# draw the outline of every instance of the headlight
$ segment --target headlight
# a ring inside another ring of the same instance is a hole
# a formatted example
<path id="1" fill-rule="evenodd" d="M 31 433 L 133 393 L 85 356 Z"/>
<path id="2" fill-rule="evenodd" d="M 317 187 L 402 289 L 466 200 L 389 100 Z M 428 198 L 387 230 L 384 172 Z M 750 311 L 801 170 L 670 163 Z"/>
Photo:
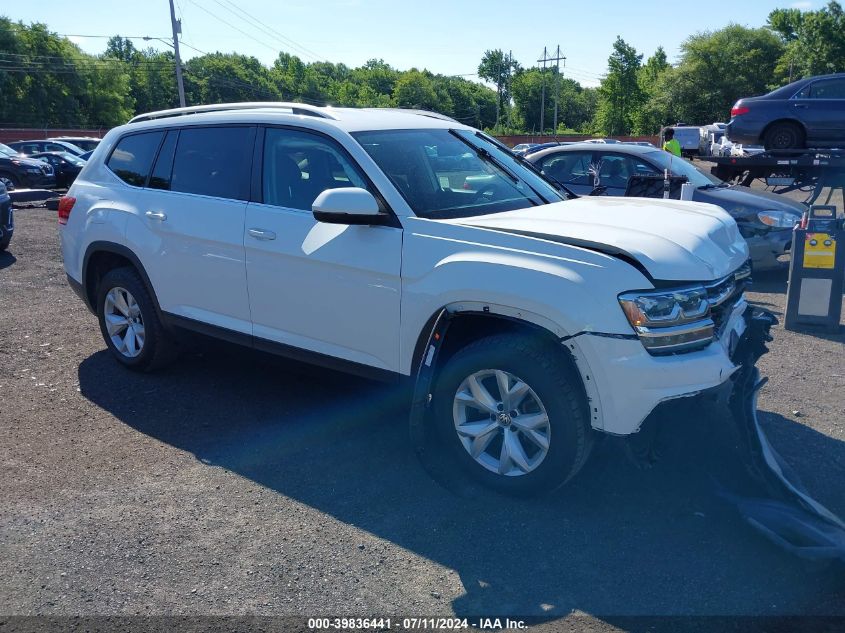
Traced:
<path id="1" fill-rule="evenodd" d="M 757 217 L 760 222 L 770 227 L 777 228 L 793 228 L 794 226 L 800 219 L 797 215 L 775 210 L 763 211 L 757 213 Z"/>
<path id="2" fill-rule="evenodd" d="M 41 169 L 39 168 L 26 168 L 26 171 L 29 173 L 41 174 Z"/>
<path id="3" fill-rule="evenodd" d="M 686 288 L 624 293 L 619 296 L 619 302 L 629 322 L 648 351 L 653 354 L 661 354 L 692 350 L 706 346 L 713 340 L 714 330 L 714 322 L 709 318 L 710 306 L 706 289 L 702 286 L 691 286 Z"/>

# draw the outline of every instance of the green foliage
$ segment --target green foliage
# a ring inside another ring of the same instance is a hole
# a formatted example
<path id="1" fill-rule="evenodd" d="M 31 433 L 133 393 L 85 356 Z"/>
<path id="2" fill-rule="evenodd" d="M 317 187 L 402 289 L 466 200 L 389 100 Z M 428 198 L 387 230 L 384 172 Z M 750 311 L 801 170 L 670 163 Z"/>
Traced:
<path id="1" fill-rule="evenodd" d="M 586 89 L 572 79 L 563 77 L 557 78 L 555 67 L 545 70 L 545 97 L 544 132 L 554 132 L 554 109 L 556 101 L 558 106 L 558 128 L 581 130 L 587 126 L 592 117 L 596 107 L 596 90 Z M 540 130 L 541 108 L 544 78 L 543 71 L 535 67 L 516 72 L 512 83 L 513 103 L 513 118 L 518 127 L 534 132 Z"/>
<path id="2" fill-rule="evenodd" d="M 642 55 L 618 36 L 613 46 L 613 51 L 608 60 L 608 71 L 598 90 L 598 106 L 595 114 L 594 125 L 596 131 L 604 135 L 626 135 L 634 128 L 634 124 L 645 97 L 639 82 Z"/>
<path id="3" fill-rule="evenodd" d="M 832 1 L 820 10 L 802 12 L 796 9 L 778 9 L 770 13 L 767 26 L 785 43 L 785 51 L 778 67 L 779 74 L 795 78 L 837 72 L 845 70 L 845 13 L 838 2 Z"/>
<path id="4" fill-rule="evenodd" d="M 0 122 L 9 125 L 108 127 L 123 123 L 135 113 L 178 107 L 174 54 L 170 51 L 139 50 L 131 40 L 117 36 L 110 39 L 100 57 L 83 54 L 72 42 L 49 32 L 44 24 L 23 25 L 0 17 Z M 218 52 L 195 57 L 182 64 L 187 104 L 198 104 L 245 101 L 299 101 L 314 104 L 359 107 L 406 107 L 438 111 L 481 129 L 496 124 L 496 93 L 488 87 L 459 78 L 440 75 L 414 69 L 402 73 L 381 60 L 370 60 L 358 69 L 328 62 L 306 63 L 294 55 L 281 52 L 269 69 L 252 56 Z"/>
<path id="5" fill-rule="evenodd" d="M 784 50 L 784 44 L 767 28 L 754 29 L 732 24 L 720 30 L 692 35 L 683 44 L 681 61 L 676 69 L 664 77 L 660 89 L 665 92 L 666 112 L 674 118 L 692 123 L 707 123 L 726 120 L 732 103 L 742 97 L 763 94 L 776 85 L 776 68 Z"/>
<path id="6" fill-rule="evenodd" d="M 51 32 L 42 24 L 23 25 L 0 16 L 0 117 L 0 122 L 7 124 L 49 126 L 75 125 L 88 127 L 111 126 L 124 122 L 134 111 L 134 102 L 130 92 L 129 75 L 123 64 L 115 59 L 99 59 L 82 53 L 77 46 Z"/>

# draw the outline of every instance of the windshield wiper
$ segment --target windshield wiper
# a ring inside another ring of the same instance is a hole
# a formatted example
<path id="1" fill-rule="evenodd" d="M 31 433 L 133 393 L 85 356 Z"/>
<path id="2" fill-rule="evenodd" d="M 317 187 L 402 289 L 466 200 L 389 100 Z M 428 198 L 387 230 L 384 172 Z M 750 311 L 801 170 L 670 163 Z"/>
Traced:
<path id="1" fill-rule="evenodd" d="M 486 160 L 491 163 L 507 176 L 512 183 L 518 185 L 520 181 L 518 177 L 512 172 L 486 149 L 473 144 L 461 136 L 457 131 L 450 129 L 449 133 L 469 147 L 481 158 Z"/>
<path id="2" fill-rule="evenodd" d="M 489 138 L 477 131 L 474 135 L 483 140 L 492 143 L 511 156 L 514 160 L 527 168 L 541 178 L 547 181 L 551 184 L 560 188 L 572 199 L 581 197 L 570 189 L 562 182 L 556 178 L 546 174 L 535 165 L 529 161 L 523 156 L 512 152 L 509 148 L 494 139 Z"/>
<path id="3" fill-rule="evenodd" d="M 545 204 L 552 202 L 543 196 L 526 181 L 521 181 L 516 174 L 515 174 L 488 150 L 482 147 L 476 145 L 471 142 L 454 129 L 449 129 L 449 133 L 476 152 L 479 157 L 486 160 L 492 164 L 505 174 L 510 179 L 513 184 L 518 185 L 522 182 Z"/>

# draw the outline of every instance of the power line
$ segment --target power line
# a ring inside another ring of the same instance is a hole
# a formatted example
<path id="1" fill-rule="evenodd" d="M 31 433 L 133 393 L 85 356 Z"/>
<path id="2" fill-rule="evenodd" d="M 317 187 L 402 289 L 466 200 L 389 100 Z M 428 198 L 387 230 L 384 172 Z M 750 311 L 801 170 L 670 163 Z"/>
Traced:
<path id="1" fill-rule="evenodd" d="M 260 20 L 230 0 L 223 0 L 225 3 L 244 15 L 250 21 L 261 30 L 272 37 L 274 36 L 282 41 L 287 42 L 289 46 L 297 49 L 307 56 L 319 61 L 327 58 L 309 49 L 270 26 L 265 24 Z M 213 0 L 224 8 L 228 8 L 221 4 L 219 0 Z"/>
<path id="2" fill-rule="evenodd" d="M 220 22 L 246 36 L 254 42 L 266 47 L 276 52 L 279 52 L 279 48 L 260 40 L 222 18 L 196 2 L 196 0 L 191 0 L 192 4 Z"/>

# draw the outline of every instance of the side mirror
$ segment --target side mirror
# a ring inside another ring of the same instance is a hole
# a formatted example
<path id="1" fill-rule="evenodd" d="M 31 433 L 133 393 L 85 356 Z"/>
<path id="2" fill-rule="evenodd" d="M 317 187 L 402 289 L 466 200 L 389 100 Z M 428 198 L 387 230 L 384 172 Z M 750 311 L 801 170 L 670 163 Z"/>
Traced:
<path id="1" fill-rule="evenodd" d="M 370 192 L 364 189 L 355 187 L 328 189 L 322 192 L 315 200 L 312 206 L 312 212 L 315 219 L 320 222 L 333 224 L 356 225 L 381 225 L 389 223 L 391 216 L 380 212 L 377 200 Z"/>

